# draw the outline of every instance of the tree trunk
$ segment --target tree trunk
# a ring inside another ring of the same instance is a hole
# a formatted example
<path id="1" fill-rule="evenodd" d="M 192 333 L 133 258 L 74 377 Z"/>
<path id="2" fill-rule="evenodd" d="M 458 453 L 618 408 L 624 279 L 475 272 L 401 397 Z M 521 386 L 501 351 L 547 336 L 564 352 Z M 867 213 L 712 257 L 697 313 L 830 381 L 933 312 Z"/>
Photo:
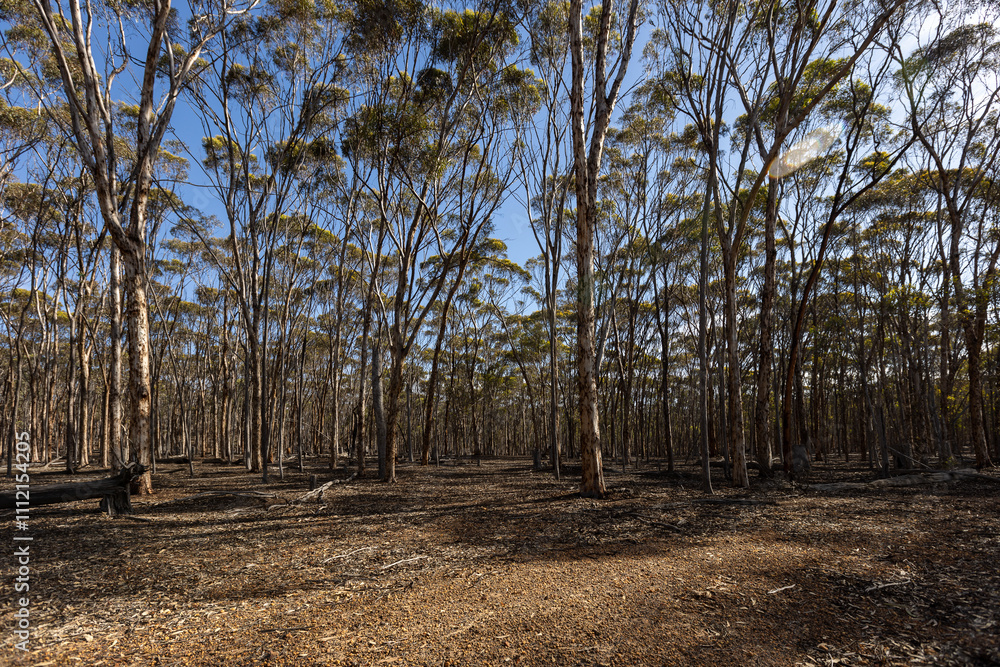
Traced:
<path id="1" fill-rule="evenodd" d="M 372 394 L 373 414 L 376 431 L 376 440 L 378 460 L 378 472 L 380 480 L 386 480 L 388 475 L 387 464 L 387 443 L 386 439 L 387 431 L 386 418 L 383 407 L 382 381 L 381 374 L 381 354 L 378 344 L 372 349 L 372 360 L 371 364 L 372 374 Z"/>
<path id="2" fill-rule="evenodd" d="M 551 258 L 546 255 L 546 274 L 552 273 L 552 280 L 545 281 L 549 299 L 549 340 L 550 410 L 549 418 L 550 444 L 554 478 L 560 480 L 560 453 L 558 407 L 557 395 L 558 391 L 558 339 L 556 315 L 557 311 L 557 293 L 559 257 Z M 554 264 L 553 269 L 549 269 L 550 264 Z M 557 248 L 561 247 L 561 243 L 557 243 Z"/>
<path id="3" fill-rule="evenodd" d="M 429 460 L 430 440 L 432 432 L 434 413 L 436 405 L 436 390 L 439 379 L 439 360 L 447 325 L 448 317 L 453 299 L 461 283 L 467 263 L 467 258 L 464 250 L 458 266 L 458 273 L 446 296 L 441 313 L 441 318 L 432 359 L 431 370 L 427 386 L 425 402 L 424 429 L 422 437 L 421 465 L 427 465 Z"/>
<path id="4" fill-rule="evenodd" d="M 90 441 L 90 358 L 85 342 L 86 336 L 86 328 L 85 323 L 81 323 L 81 329 L 78 341 L 78 355 L 80 359 L 80 385 L 79 396 L 80 400 L 79 409 L 79 450 L 81 467 L 89 465 Z"/>
<path id="5" fill-rule="evenodd" d="M 67 392 L 66 421 L 66 450 L 65 471 L 69 474 L 75 474 L 77 467 L 78 444 L 77 435 L 77 421 L 79 417 L 79 412 L 77 408 L 77 375 L 75 367 L 76 363 L 75 357 L 77 349 L 76 342 L 76 322 L 74 316 L 69 323 L 69 339 L 68 343 L 69 353 L 69 380 Z"/>
<path id="6" fill-rule="evenodd" d="M 392 484 L 396 482 L 395 463 L 398 447 L 398 438 L 399 406 L 403 383 L 403 375 L 404 353 L 402 349 L 401 340 L 393 341 L 392 365 L 390 373 L 386 426 L 388 430 L 387 445 L 387 468 L 386 473 L 381 480 Z"/>
<path id="7" fill-rule="evenodd" d="M 129 434 L 130 450 L 136 455 L 138 463 L 145 469 L 138 482 L 138 494 L 152 494 L 151 469 L 153 462 L 150 434 L 151 393 L 150 385 L 149 330 L 148 308 L 146 293 L 145 244 L 133 237 L 129 252 L 122 251 L 122 260 L 124 265 L 127 302 L 126 311 L 127 331 L 129 343 L 130 385 L 129 389 L 131 413 Z"/>
<path id="8" fill-rule="evenodd" d="M 976 322 L 973 315 L 970 313 L 962 319 L 969 319 L 965 327 L 968 367 L 969 389 L 969 420 L 970 436 L 976 459 L 976 467 L 981 469 L 993 466 L 990 456 L 984 428 L 983 399 L 983 392 L 981 374 L 981 356 L 983 337 L 981 332 L 983 328 Z M 985 324 L 985 308 L 983 314 L 983 324 Z"/>
<path id="9" fill-rule="evenodd" d="M 765 255 L 764 278 L 759 321 L 760 329 L 756 394 L 755 433 L 755 456 L 761 476 L 765 478 L 772 478 L 771 461 L 771 454 L 773 450 L 773 440 L 771 398 L 771 381 L 774 351 L 773 329 L 776 274 L 776 255 L 775 233 L 777 214 L 777 204 L 778 184 L 776 179 L 771 179 L 768 188 L 765 213 Z"/>
<path id="10" fill-rule="evenodd" d="M 729 412 L 729 433 L 732 450 L 733 480 L 734 486 L 742 488 L 749 487 L 745 453 L 746 449 L 743 414 L 741 374 L 737 336 L 738 330 L 736 307 L 736 277 L 735 273 L 736 249 L 732 248 L 730 255 L 730 261 L 726 262 L 725 276 L 726 290 L 726 312 L 724 320 L 727 337 Z"/>
<path id="11" fill-rule="evenodd" d="M 584 73 L 582 38 L 583 31 L 582 0 L 572 0 L 570 11 L 570 31 L 573 79 L 571 97 L 572 105 L 571 118 L 574 154 L 577 213 L 577 291 L 578 387 L 580 423 L 580 444 L 582 475 L 581 496 L 603 498 L 606 494 L 601 456 L 595 360 L 594 257 L 591 211 L 591 194 L 588 184 L 588 167 L 585 142 L 586 138 L 583 77 Z"/>
<path id="12" fill-rule="evenodd" d="M 710 390 L 709 386 L 708 335 L 708 309 L 707 298 L 709 271 L 708 258 L 708 239 L 710 200 L 710 191 L 706 190 L 703 206 L 702 217 L 699 280 L 698 342 L 700 406 L 702 471 L 703 479 L 703 490 L 707 493 L 713 493 L 711 478 L 709 434 L 710 425 L 709 410 Z"/>

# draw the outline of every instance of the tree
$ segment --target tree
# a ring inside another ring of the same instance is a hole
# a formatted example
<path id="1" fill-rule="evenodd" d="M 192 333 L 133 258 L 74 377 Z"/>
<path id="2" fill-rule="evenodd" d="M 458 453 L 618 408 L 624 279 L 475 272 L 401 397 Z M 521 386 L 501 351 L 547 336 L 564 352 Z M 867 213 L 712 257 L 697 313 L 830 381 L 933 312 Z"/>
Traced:
<path id="1" fill-rule="evenodd" d="M 385 235 L 392 250 L 389 300 L 378 304 L 387 322 L 390 363 L 386 411 L 387 465 L 384 481 L 394 482 L 399 408 L 405 362 L 427 317 L 445 286 L 444 278 L 488 227 L 509 189 L 516 162 L 516 142 L 512 140 L 524 108 L 532 105 L 531 78 L 506 62 L 518 40 L 506 3 L 490 0 L 475 10 L 435 12 L 429 15 L 431 31 L 425 30 L 423 5 L 400 7 L 381 51 L 372 53 L 365 75 L 379 78 L 371 82 L 372 100 L 352 118 L 350 148 L 361 153 L 372 169 L 372 178 L 364 183 L 374 205 L 379 233 Z M 415 268 L 433 249 L 441 259 L 436 277 L 421 281 L 412 279 Z"/>
<path id="2" fill-rule="evenodd" d="M 58 112 L 43 89 L 33 91 L 52 119 L 70 136 L 93 183 L 104 224 L 120 252 L 125 276 L 126 310 L 130 371 L 130 448 L 147 471 L 139 481 L 139 492 L 152 493 L 150 422 L 151 397 L 148 311 L 146 277 L 147 205 L 159 150 L 184 84 L 204 47 L 234 15 L 247 11 L 256 0 L 224 0 L 206 13 L 201 5 L 194 7 L 185 45 L 170 0 L 156 0 L 142 7 L 118 3 L 82 4 L 77 0 L 66 0 L 55 5 L 49 0 L 32 0 L 37 24 L 45 34 L 44 59 L 31 64 L 38 70 L 47 64 L 59 73 L 55 87 L 61 91 L 64 105 Z M 133 155 L 120 164 L 114 108 L 118 95 L 134 96 L 138 106 Z M 140 36 L 126 37 L 125 23 L 145 26 Z M 119 80 L 129 79 L 140 82 L 132 89 L 120 89 Z M 17 6 L 17 20 L 30 20 L 24 7 Z M 105 37 L 100 48 L 95 47 L 95 32 Z M 135 45 L 145 41 L 145 53 L 136 53 Z M 157 87 L 158 76 L 164 83 Z"/>
<path id="3" fill-rule="evenodd" d="M 1000 246 L 989 223 L 981 224 L 972 238 L 973 257 L 971 267 L 962 265 L 965 233 L 974 223 L 977 205 L 983 216 L 988 216 L 1000 190 L 996 175 L 1000 161 L 1000 34 L 996 28 L 997 8 L 984 8 L 986 21 L 973 23 L 963 10 L 928 9 L 939 24 L 930 42 L 905 57 L 899 44 L 894 52 L 900 68 L 896 78 L 909 116 L 909 128 L 929 159 L 928 177 L 932 187 L 942 198 L 948 236 L 943 284 L 942 319 L 946 326 L 950 312 L 947 295 L 953 291 L 959 321 L 964 334 L 968 364 L 970 437 L 979 467 L 992 466 L 983 425 L 981 358 L 988 300 L 994 283 Z M 941 397 L 947 411 L 949 395 Z"/>
<path id="4" fill-rule="evenodd" d="M 594 230 L 597 212 L 597 184 L 605 140 L 631 57 L 640 17 L 638 0 L 630 0 L 625 16 L 615 21 L 617 30 L 624 30 L 617 56 L 617 70 L 608 72 L 613 20 L 615 16 L 613 0 L 603 0 L 599 14 L 594 55 L 593 85 L 591 91 L 594 112 L 588 148 L 585 120 L 585 84 L 582 0 L 571 0 L 569 16 L 570 48 L 572 66 L 571 119 L 576 197 L 577 248 L 578 372 L 578 388 L 581 432 L 580 447 L 582 466 L 581 496 L 603 498 L 606 494 L 603 476 L 598 408 L 595 338 L 594 281 Z"/>
<path id="5" fill-rule="evenodd" d="M 565 105 L 569 92 L 565 78 L 568 53 L 567 6 L 560 2 L 547 2 L 529 17 L 528 32 L 530 36 L 530 62 L 539 72 L 539 87 L 544 123 L 532 123 L 525 137 L 529 147 L 522 155 L 524 203 L 535 240 L 542 252 L 545 306 L 548 314 L 549 342 L 549 425 L 550 450 L 555 478 L 560 478 L 560 460 L 558 405 L 558 353 L 560 345 L 557 329 L 557 301 L 563 257 L 563 244 L 567 214 L 567 201 L 572 190 L 571 175 L 573 167 L 567 135 L 569 117 Z"/>
<path id="6" fill-rule="evenodd" d="M 325 134 L 336 132 L 337 111 L 346 99 L 346 91 L 336 85 L 344 75 L 341 26 L 334 20 L 333 12 L 322 4 L 269 2 L 258 15 L 244 17 L 228 26 L 206 53 L 212 59 L 197 71 L 191 87 L 201 103 L 202 121 L 209 135 L 202 140 L 205 172 L 225 207 L 228 226 L 227 249 L 232 258 L 216 257 L 215 262 L 236 297 L 247 342 L 247 375 L 251 381 L 250 466 L 267 481 L 271 438 L 269 370 L 280 369 L 286 353 L 284 334 L 288 319 L 287 299 L 278 314 L 280 328 L 277 355 L 270 355 L 270 321 L 272 298 L 284 286 L 287 298 L 292 281 L 280 285 L 277 267 L 283 244 L 301 245 L 306 227 L 299 217 L 287 214 L 302 205 L 309 188 L 297 186 L 321 175 L 325 159 L 331 157 L 335 145 Z M 278 365 L 268 365 L 272 357 Z"/>
<path id="7" fill-rule="evenodd" d="M 654 33 L 654 43 L 661 44 L 668 55 L 659 72 L 668 94 L 691 120 L 707 156 L 707 197 L 715 201 L 712 209 L 706 199 L 705 216 L 711 215 L 720 244 L 725 280 L 725 323 L 729 373 L 728 382 L 730 431 L 734 456 L 734 484 L 747 487 L 740 359 L 738 353 L 736 301 L 737 264 L 744 253 L 744 242 L 753 212 L 786 139 L 852 71 L 901 6 L 902 0 L 861 11 L 855 6 L 827 0 L 786 7 L 771 0 L 746 6 L 733 2 L 714 5 L 666 3 L 664 13 L 669 32 Z M 765 232 L 768 239 L 762 312 L 761 364 L 770 363 L 770 332 L 773 297 L 773 221 L 777 211 L 773 198 L 765 208 Z M 758 383 L 758 447 L 767 448 L 767 402 L 761 397 L 770 368 L 762 365 Z M 747 113 L 723 133 L 725 101 L 735 92 Z M 758 148 L 759 164 L 751 162 L 751 146 Z M 849 47 L 850 56 L 835 60 L 833 55 Z M 769 186 L 767 197 L 776 198 L 776 188 Z M 719 141 L 725 136 L 731 150 L 727 151 Z M 791 443 L 785 443 L 789 459 Z M 721 163 L 725 155 L 730 164 Z"/>

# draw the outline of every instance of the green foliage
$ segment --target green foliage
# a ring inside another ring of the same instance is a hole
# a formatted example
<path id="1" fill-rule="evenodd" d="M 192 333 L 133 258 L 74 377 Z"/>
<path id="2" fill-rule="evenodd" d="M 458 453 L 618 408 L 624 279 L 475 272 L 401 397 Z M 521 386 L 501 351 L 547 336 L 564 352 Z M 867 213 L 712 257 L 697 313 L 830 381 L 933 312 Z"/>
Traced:
<path id="1" fill-rule="evenodd" d="M 211 170 L 225 170 L 231 166 L 237 170 L 242 170 L 245 160 L 251 168 L 256 164 L 257 159 L 254 154 L 244 154 L 243 150 L 235 141 L 228 141 L 220 135 L 213 137 L 206 137 L 202 139 L 202 145 L 206 156 L 203 162 L 206 167 Z"/>
<path id="2" fill-rule="evenodd" d="M 239 63 L 234 63 L 224 77 L 224 86 L 230 96 L 244 104 L 250 105 L 270 101 L 273 97 L 273 88 L 275 83 L 274 75 L 260 67 L 255 65 L 246 66 Z"/>
<path id="3" fill-rule="evenodd" d="M 383 150 L 389 150 L 401 159 L 409 161 L 415 159 L 424 146 L 424 141 L 432 127 L 429 118 L 416 107 L 411 105 L 380 104 L 376 106 L 364 106 L 357 113 L 345 121 L 343 132 L 342 151 L 345 157 L 363 161 L 375 159 Z"/>
<path id="4" fill-rule="evenodd" d="M 537 78 L 532 70 L 521 70 L 515 66 L 505 67 L 500 75 L 499 85 L 495 89 L 496 96 L 491 106 L 498 117 L 528 123 L 540 109 L 543 99 L 544 82 Z"/>
<path id="5" fill-rule="evenodd" d="M 10 106 L 0 97 L 0 138 L 6 137 L 20 141 L 28 141 L 32 138 L 41 135 L 47 127 L 47 119 L 39 113 L 37 109 L 28 109 L 17 106 Z"/>
<path id="6" fill-rule="evenodd" d="M 466 9 L 464 12 L 446 11 L 436 17 L 434 28 L 440 35 L 434 50 L 434 56 L 446 61 L 459 61 L 469 59 L 479 68 L 486 66 L 496 66 L 497 62 L 510 55 L 519 42 L 519 37 L 515 26 L 502 14 L 487 14 Z"/>
<path id="7" fill-rule="evenodd" d="M 547 70 L 557 67 L 567 58 L 569 43 L 569 13 L 570 3 L 563 0 L 555 0 L 543 4 L 531 17 L 529 30 L 531 39 L 530 61 L 533 66 Z"/>
<path id="8" fill-rule="evenodd" d="M 420 0 L 354 0 L 352 11 L 348 19 L 348 28 L 350 36 L 348 43 L 355 52 L 386 53 L 396 46 L 406 35 L 423 31 L 426 8 Z"/>

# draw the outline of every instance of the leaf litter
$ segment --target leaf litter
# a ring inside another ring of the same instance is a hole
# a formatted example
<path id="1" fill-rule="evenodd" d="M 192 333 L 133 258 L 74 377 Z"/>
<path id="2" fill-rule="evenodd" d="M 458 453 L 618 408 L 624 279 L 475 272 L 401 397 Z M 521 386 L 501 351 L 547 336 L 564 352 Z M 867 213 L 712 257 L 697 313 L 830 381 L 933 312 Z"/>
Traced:
<path id="1" fill-rule="evenodd" d="M 8 636 L 3 664 L 170 665 L 694 665 L 1000 665 L 1000 509 L 994 480 L 968 479 L 930 487 L 853 487 L 834 494 L 782 483 L 757 483 L 749 492 L 725 488 L 718 479 L 716 497 L 703 495 L 694 466 L 669 475 L 651 467 L 625 474 L 608 470 L 609 499 L 597 501 L 576 498 L 576 479 L 555 480 L 520 460 L 483 460 L 482 465 L 400 466 L 395 486 L 324 470 L 319 460 L 266 486 L 237 466 L 198 462 L 194 479 L 182 473 L 157 476 L 158 492 L 151 498 L 134 498 L 138 522 L 99 515 L 95 500 L 32 510 L 32 651 L 17 657 Z M 859 482 L 871 476 L 867 470 L 831 464 L 812 473 L 828 482 Z M 300 502 L 310 474 L 337 480 L 315 502 Z M 46 474 L 44 483 L 70 481 L 65 475 Z"/>

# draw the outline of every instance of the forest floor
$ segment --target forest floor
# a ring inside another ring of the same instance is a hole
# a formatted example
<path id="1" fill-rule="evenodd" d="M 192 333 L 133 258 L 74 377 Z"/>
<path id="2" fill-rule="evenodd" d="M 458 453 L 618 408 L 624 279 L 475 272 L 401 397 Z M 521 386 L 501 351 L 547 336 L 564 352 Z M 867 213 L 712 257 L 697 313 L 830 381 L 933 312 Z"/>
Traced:
<path id="1" fill-rule="evenodd" d="M 318 459 L 266 486 L 239 466 L 199 462 L 191 479 L 187 465 L 163 464 L 154 479 L 156 495 L 134 498 L 135 518 L 106 518 L 95 500 L 31 509 L 31 651 L 15 651 L 10 608 L 0 665 L 179 665 L 235 667 L 257 665 L 1000 665 L 1000 474 L 947 484 L 821 492 L 781 482 L 754 482 L 749 493 L 729 488 L 719 474 L 714 497 L 702 493 L 694 465 L 670 476 L 654 467 L 625 473 L 607 468 L 609 500 L 580 500 L 573 469 L 562 482 L 520 460 L 483 460 L 481 465 L 399 466 L 397 485 L 374 482 L 374 474 L 330 487 L 320 502 L 292 503 L 307 491 L 309 473 L 331 480 Z M 865 464 L 817 464 L 809 482 L 868 481 L 875 477 Z M 91 471 L 72 477 L 32 468 L 32 485 L 102 477 L 106 471 Z M 3 570 L 14 570 L 10 545 Z M 221 490 L 247 495 L 206 495 Z M 0 520 L 12 527 L 9 511 Z"/>

